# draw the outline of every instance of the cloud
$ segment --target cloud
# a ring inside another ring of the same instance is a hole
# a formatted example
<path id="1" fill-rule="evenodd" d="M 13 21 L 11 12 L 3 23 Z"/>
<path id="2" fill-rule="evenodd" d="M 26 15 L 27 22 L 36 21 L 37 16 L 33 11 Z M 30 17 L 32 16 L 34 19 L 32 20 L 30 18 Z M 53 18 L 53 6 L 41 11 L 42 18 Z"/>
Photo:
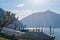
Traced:
<path id="1" fill-rule="evenodd" d="M 25 5 L 22 3 L 20 4 L 18 4 L 17 7 L 23 7 Z"/>
<path id="2" fill-rule="evenodd" d="M 32 10 L 12 10 L 10 11 L 16 14 L 16 17 L 19 17 L 19 21 L 20 20 L 29 15 L 32 14 Z"/>
<path id="3" fill-rule="evenodd" d="M 12 10 L 11 12 L 18 14 L 24 14 L 28 15 L 32 13 L 32 11 L 30 10 Z"/>
<path id="4" fill-rule="evenodd" d="M 16 14 L 21 12 L 18 10 L 12 10 L 10 11 Z"/>
<path id="5" fill-rule="evenodd" d="M 32 11 L 30 10 L 23 10 L 22 13 L 28 15 L 32 13 Z"/>

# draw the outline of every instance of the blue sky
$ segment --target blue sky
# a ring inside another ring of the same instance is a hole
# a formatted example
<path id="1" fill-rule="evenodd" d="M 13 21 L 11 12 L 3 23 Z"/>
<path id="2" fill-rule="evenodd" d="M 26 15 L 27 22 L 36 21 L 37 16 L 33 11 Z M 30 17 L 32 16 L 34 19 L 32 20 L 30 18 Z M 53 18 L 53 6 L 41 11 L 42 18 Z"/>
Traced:
<path id="1" fill-rule="evenodd" d="M 59 13 L 60 13 L 60 0 L 0 0 L 0 8 L 3 8 L 5 10 L 10 11 L 16 14 L 17 17 L 21 17 L 18 19 L 21 19 L 31 14 L 33 13 L 31 12 L 40 12 L 44 11 L 49 10 Z"/>

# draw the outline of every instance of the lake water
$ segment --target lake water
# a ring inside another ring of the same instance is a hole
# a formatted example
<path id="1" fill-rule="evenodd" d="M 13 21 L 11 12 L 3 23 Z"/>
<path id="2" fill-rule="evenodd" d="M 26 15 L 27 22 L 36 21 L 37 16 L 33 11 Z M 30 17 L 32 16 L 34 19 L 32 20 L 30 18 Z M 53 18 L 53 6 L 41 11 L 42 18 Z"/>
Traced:
<path id="1" fill-rule="evenodd" d="M 55 40 L 60 40 L 60 28 L 55 28 L 54 31 Z M 49 34 L 50 33 L 48 28 L 48 31 L 46 28 L 44 31 Z"/>
<path id="2" fill-rule="evenodd" d="M 60 28 L 55 28 L 54 31 L 54 35 L 52 31 L 52 33 L 55 37 L 55 40 L 60 40 Z M 44 28 L 44 30 L 43 31 L 48 34 L 50 34 L 50 28 Z"/>
<path id="3" fill-rule="evenodd" d="M 60 40 L 60 28 L 56 29 L 55 28 L 55 33 L 54 34 L 56 38 L 54 39 L 56 40 Z"/>

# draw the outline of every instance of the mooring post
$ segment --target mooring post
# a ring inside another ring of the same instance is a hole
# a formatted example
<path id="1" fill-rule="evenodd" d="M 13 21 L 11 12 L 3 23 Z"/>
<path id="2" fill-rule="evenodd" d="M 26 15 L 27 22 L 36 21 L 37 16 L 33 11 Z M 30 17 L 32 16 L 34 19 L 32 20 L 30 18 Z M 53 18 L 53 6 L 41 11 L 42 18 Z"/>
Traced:
<path id="1" fill-rule="evenodd" d="M 52 35 L 52 28 L 50 24 L 50 35 Z"/>
<path id="2" fill-rule="evenodd" d="M 41 32 L 43 32 L 43 25 L 41 28 Z"/>
<path id="3" fill-rule="evenodd" d="M 37 31 L 37 26 L 36 28 L 36 33 Z"/>
<path id="4" fill-rule="evenodd" d="M 33 33 L 34 31 L 34 25 L 33 27 Z"/>
<path id="5" fill-rule="evenodd" d="M 39 33 L 40 31 L 40 26 L 39 28 Z"/>
<path id="6" fill-rule="evenodd" d="M 54 26 L 52 32 L 53 30 L 53 37 L 54 35 L 54 31 L 55 27 Z"/>

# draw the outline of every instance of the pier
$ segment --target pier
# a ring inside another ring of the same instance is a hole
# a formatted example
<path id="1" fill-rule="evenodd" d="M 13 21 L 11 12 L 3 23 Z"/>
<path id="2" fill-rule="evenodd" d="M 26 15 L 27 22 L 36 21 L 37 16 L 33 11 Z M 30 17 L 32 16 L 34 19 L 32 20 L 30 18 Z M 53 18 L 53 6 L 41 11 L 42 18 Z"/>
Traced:
<path id="1" fill-rule="evenodd" d="M 27 33 L 19 37 L 21 39 L 27 40 L 25 39 L 31 40 L 29 39 L 34 40 L 54 40 L 55 37 L 50 36 L 42 32 L 27 32 Z"/>
<path id="2" fill-rule="evenodd" d="M 54 40 L 55 39 L 55 35 L 54 37 L 51 32 L 52 32 L 51 27 L 50 25 L 50 34 L 49 36 L 46 32 L 45 34 L 44 31 L 43 26 L 42 28 L 38 27 L 28 28 L 24 28 L 24 30 L 28 29 L 30 31 L 24 32 L 26 33 L 22 35 L 17 37 L 21 40 L 23 39 L 24 40 Z"/>
<path id="3" fill-rule="evenodd" d="M 44 32 L 44 28 L 42 27 L 43 28 L 38 27 L 28 28 L 19 28 L 21 29 L 17 28 L 19 30 L 15 30 L 8 28 L 3 28 L 3 30 L 2 30 L 5 35 L 3 36 L 6 36 L 7 39 L 9 37 L 10 40 L 12 37 L 13 40 L 17 39 L 15 40 L 54 40 L 55 39 L 55 35 L 54 37 L 51 32 L 52 32 L 51 27 L 50 25 L 50 35 L 48 35 L 48 34 Z"/>

